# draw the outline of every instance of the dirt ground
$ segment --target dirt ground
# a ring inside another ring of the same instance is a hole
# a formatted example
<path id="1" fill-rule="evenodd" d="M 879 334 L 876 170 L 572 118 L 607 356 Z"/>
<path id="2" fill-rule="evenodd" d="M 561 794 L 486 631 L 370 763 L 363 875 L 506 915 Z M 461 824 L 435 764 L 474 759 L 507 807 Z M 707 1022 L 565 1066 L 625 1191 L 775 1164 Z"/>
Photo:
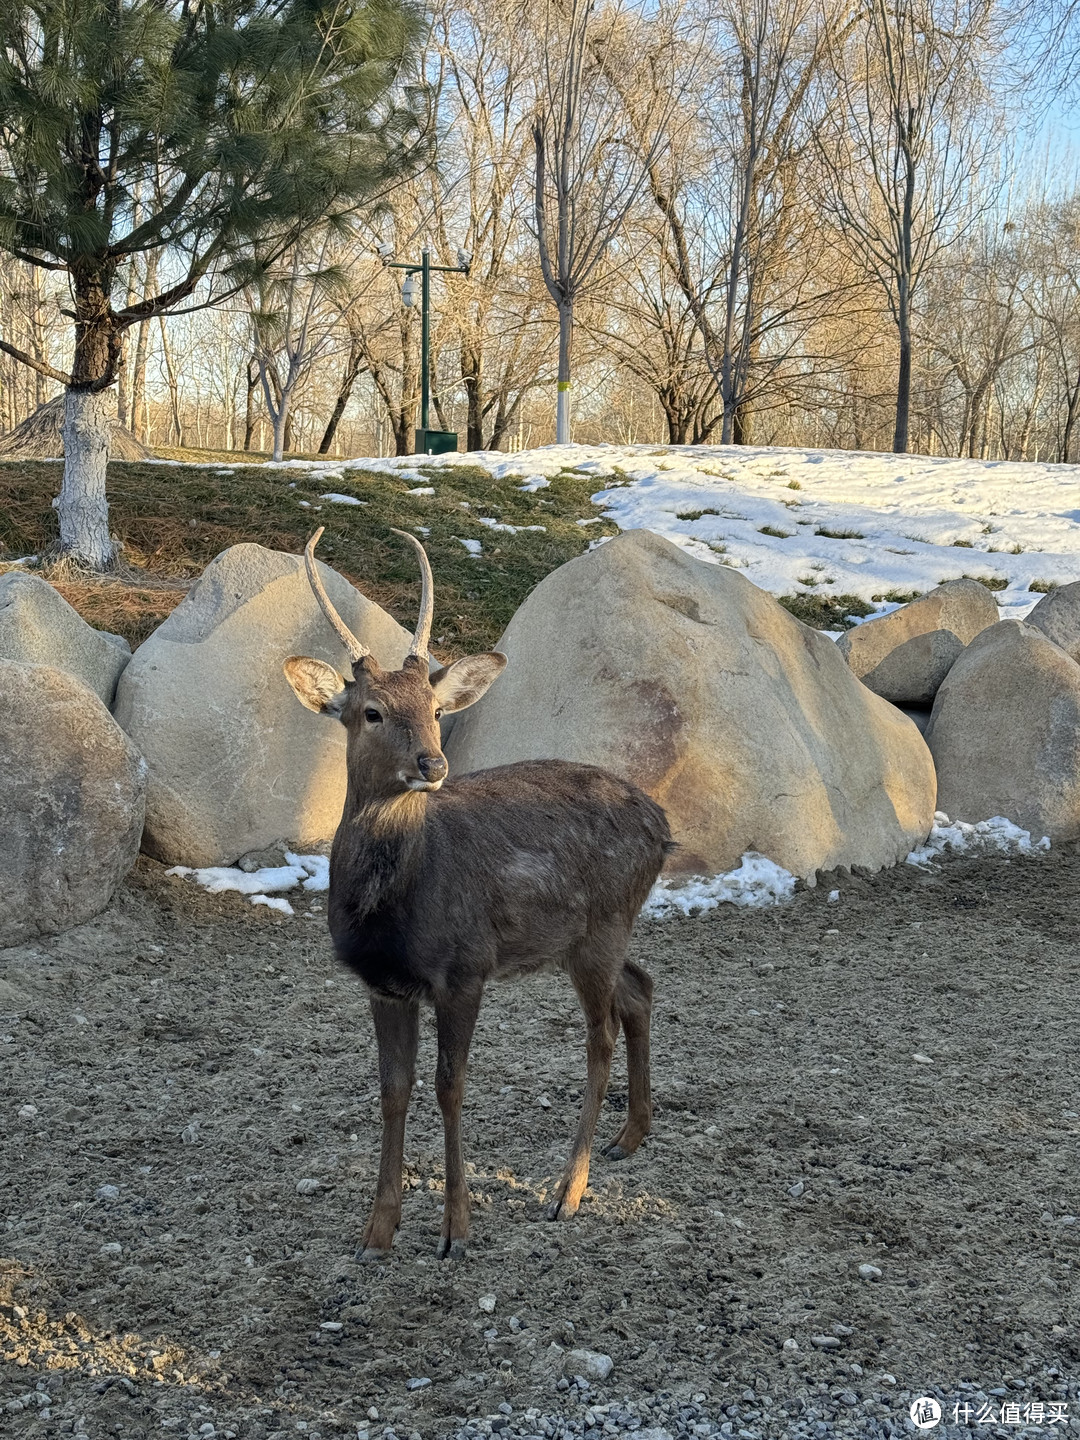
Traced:
<path id="1" fill-rule="evenodd" d="M 584 1069 L 583 1025 L 567 982 L 558 975 L 492 989 L 486 1000 L 471 1058 L 465 1145 L 475 1176 L 471 1252 L 461 1264 L 435 1261 L 443 1167 L 429 1022 L 408 1133 L 405 1212 L 393 1259 L 377 1266 L 353 1260 L 376 1168 L 379 1110 L 372 1033 L 361 985 L 334 965 L 321 914 L 285 919 L 232 895 L 213 898 L 143 860 L 115 904 L 92 924 L 0 955 L 0 1434 L 140 1437 L 157 1433 L 354 1435 L 372 1406 L 404 1435 L 438 1436 L 504 1402 L 558 1409 L 559 1347 L 585 1346 L 614 1358 L 610 1395 L 727 1395 L 751 1386 L 776 1400 L 826 1387 L 1001 1385 L 1056 1365 L 1064 1378 L 1080 1376 L 1079 857 L 1059 851 L 1043 859 L 949 861 L 927 874 L 906 866 L 869 878 L 840 878 L 837 904 L 819 887 L 780 909 L 640 925 L 632 951 L 655 977 L 655 1133 L 629 1162 L 594 1161 L 591 1192 L 574 1223 L 549 1224 L 540 1211 L 573 1132 Z M 617 1130 L 626 1079 L 618 1065 L 600 1139 Z M 42 1398 L 20 1410 L 10 1404 L 42 1382 Z M 815 1349 L 813 1336 L 837 1335 L 838 1350 Z"/>

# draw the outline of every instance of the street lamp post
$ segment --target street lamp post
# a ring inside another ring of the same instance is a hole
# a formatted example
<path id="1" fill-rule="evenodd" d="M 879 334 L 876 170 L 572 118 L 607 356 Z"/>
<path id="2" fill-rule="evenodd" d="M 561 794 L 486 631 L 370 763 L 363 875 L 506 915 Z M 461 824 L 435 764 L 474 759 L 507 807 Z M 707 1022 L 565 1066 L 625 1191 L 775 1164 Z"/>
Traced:
<path id="1" fill-rule="evenodd" d="M 402 295 L 404 304 L 411 307 L 414 302 L 414 275 L 421 274 L 421 425 L 415 432 L 415 454 L 440 454 L 457 450 L 457 433 L 429 428 L 430 374 L 430 277 L 433 272 L 469 274 L 471 258 L 468 252 L 458 249 L 459 264 L 455 266 L 431 265 L 429 248 L 424 247 L 420 264 L 384 261 L 388 268 L 400 268 L 406 272 Z"/>

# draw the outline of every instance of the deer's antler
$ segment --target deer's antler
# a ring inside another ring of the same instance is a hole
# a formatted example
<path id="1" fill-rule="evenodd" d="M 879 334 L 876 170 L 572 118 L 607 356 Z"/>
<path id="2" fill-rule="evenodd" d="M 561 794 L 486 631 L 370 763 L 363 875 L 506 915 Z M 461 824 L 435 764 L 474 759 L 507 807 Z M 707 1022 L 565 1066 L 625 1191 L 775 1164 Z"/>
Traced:
<path id="1" fill-rule="evenodd" d="M 415 536 L 408 532 L 395 529 L 395 533 L 408 540 L 416 548 L 421 570 L 422 586 L 419 617 L 409 653 L 422 659 L 428 659 L 428 649 L 433 617 L 433 578 L 429 560 L 422 544 Z"/>
<path id="2" fill-rule="evenodd" d="M 341 618 L 328 597 L 318 572 L 314 554 L 315 547 L 326 527 L 319 527 L 310 538 L 305 548 L 305 563 L 309 582 L 322 611 L 346 648 L 354 663 L 372 653 L 352 633 Z"/>

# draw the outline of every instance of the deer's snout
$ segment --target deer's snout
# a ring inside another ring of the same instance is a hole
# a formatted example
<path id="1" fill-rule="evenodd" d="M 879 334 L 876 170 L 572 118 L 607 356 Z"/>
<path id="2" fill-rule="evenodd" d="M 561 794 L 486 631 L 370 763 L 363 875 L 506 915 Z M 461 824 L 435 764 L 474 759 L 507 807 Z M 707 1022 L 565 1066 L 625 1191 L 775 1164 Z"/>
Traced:
<path id="1" fill-rule="evenodd" d="M 430 783 L 440 782 L 445 779 L 448 773 L 448 764 L 442 753 L 420 755 L 417 760 L 417 766 L 424 780 Z"/>

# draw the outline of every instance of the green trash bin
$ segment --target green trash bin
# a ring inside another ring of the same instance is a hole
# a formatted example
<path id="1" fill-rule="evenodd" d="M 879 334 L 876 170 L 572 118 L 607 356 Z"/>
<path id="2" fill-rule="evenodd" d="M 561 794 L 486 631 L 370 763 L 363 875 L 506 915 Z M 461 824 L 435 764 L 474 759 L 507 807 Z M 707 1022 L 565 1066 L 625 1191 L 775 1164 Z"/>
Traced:
<path id="1" fill-rule="evenodd" d="M 458 437 L 457 432 L 446 431 L 428 428 L 424 429 L 418 428 L 415 433 L 415 453 L 432 455 L 456 452 L 458 448 Z"/>

